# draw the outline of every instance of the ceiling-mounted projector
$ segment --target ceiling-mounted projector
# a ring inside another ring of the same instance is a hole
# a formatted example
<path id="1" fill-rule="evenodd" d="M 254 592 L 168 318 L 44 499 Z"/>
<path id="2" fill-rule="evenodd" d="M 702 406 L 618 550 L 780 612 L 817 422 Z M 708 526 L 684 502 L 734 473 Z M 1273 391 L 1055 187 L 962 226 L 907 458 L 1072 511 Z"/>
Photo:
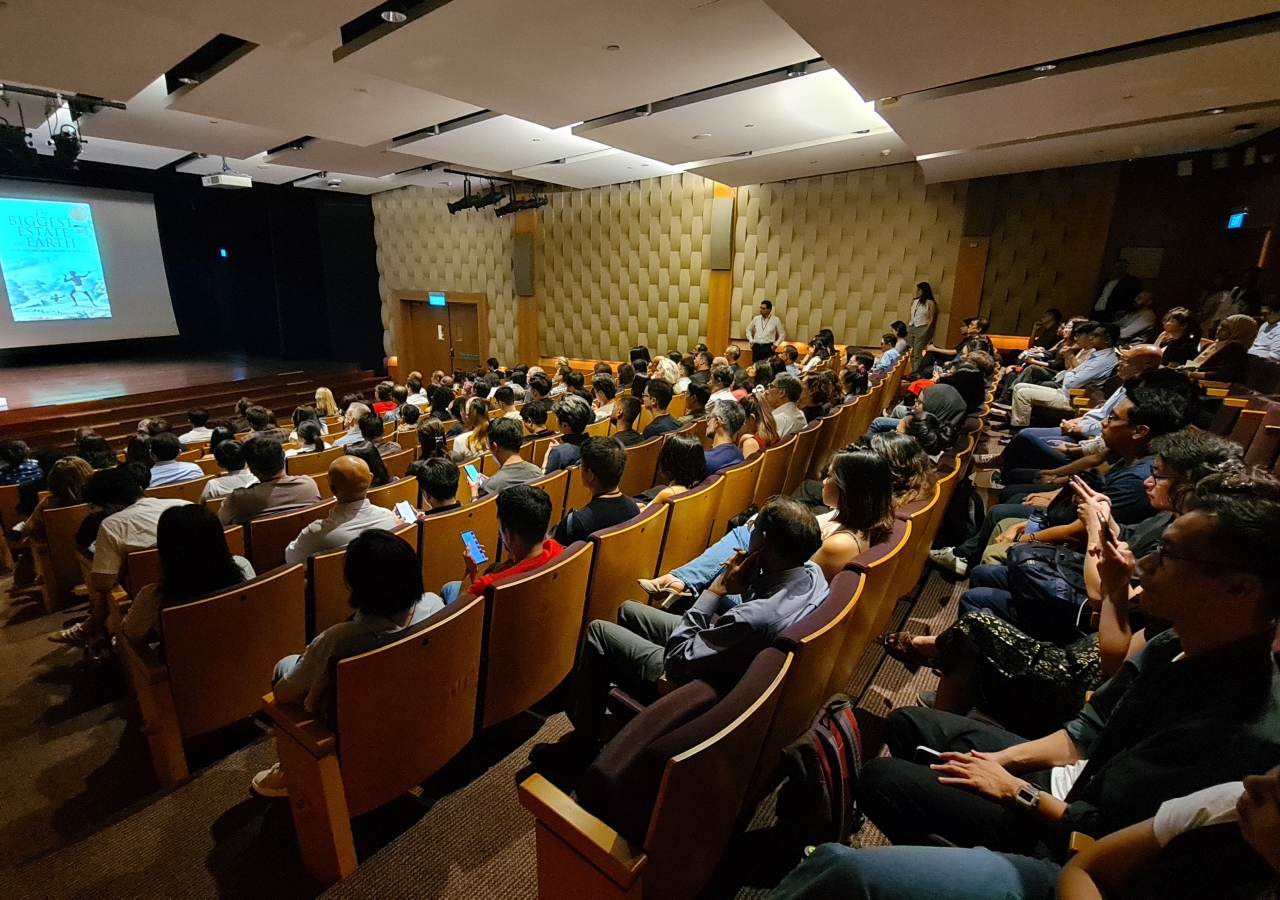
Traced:
<path id="1" fill-rule="evenodd" d="M 244 189 L 253 187 L 253 179 L 249 176 L 226 172 L 202 176 L 202 186 L 209 188 L 234 189 Z"/>

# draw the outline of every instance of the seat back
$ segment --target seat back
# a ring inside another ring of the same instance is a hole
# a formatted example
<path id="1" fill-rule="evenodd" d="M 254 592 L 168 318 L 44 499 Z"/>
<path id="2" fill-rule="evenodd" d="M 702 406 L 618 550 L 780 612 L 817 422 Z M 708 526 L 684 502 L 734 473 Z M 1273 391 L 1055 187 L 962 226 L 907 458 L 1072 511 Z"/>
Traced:
<path id="1" fill-rule="evenodd" d="M 521 446 L 521 455 L 526 461 L 530 461 L 540 466 L 545 464 L 546 457 L 555 436 L 542 437 Z"/>
<path id="2" fill-rule="evenodd" d="M 198 478 L 173 484 L 147 488 L 145 492 L 146 496 L 161 499 L 179 499 L 194 503 L 199 503 L 205 486 L 214 476 L 209 475 Z"/>
<path id="3" fill-rule="evenodd" d="M 330 447 L 322 451 L 298 454 L 294 456 L 286 458 L 286 473 L 291 475 L 327 473 L 330 463 L 345 453 L 345 447 Z"/>
<path id="4" fill-rule="evenodd" d="M 349 603 L 350 591 L 344 579 L 346 547 L 311 557 L 307 562 L 307 592 L 308 622 L 307 635 L 309 640 L 333 625 L 348 619 L 352 613 Z M 402 537 L 417 553 L 419 536 L 417 522 L 412 522 L 394 529 L 392 533 Z"/>
<path id="5" fill-rule="evenodd" d="M 481 692 L 477 708 L 477 727 L 482 729 L 510 718 L 547 696 L 573 669 L 585 604 L 594 544 L 578 541 L 554 559 L 533 570 L 491 586 L 486 592 L 485 641 L 482 665 Z"/>
<path id="6" fill-rule="evenodd" d="M 619 484 L 619 489 L 627 496 L 635 497 L 652 487 L 655 482 L 658 461 L 664 441 L 664 436 L 659 436 L 627 448 L 626 453 L 626 463 L 623 476 Z"/>
<path id="7" fill-rule="evenodd" d="M 608 435 L 610 424 L 609 419 L 605 419 L 598 422 L 593 422 L 586 427 L 585 431 L 589 436 L 598 437 L 603 437 Z"/>
<path id="8" fill-rule="evenodd" d="M 638 579 L 655 577 L 670 508 L 666 503 L 655 505 L 629 521 L 595 533 L 589 537 L 595 548 L 587 596 L 585 623 L 598 619 L 615 622 L 617 611 L 626 599 L 639 599 Z"/>
<path id="9" fill-rule="evenodd" d="M 121 582 L 130 596 L 135 596 L 143 587 L 160 581 L 161 569 L 158 549 L 154 547 L 149 549 L 129 553 L 125 561 L 125 565 L 121 573 Z M 245 534 L 243 526 L 234 525 L 225 527 L 224 534 L 228 549 L 232 556 L 245 556 Z"/>
<path id="10" fill-rule="evenodd" d="M 498 553 L 499 536 L 496 509 L 496 495 L 490 495 L 458 509 L 428 515 L 421 525 L 421 554 L 424 588 L 438 594 L 446 583 L 459 580 L 465 575 L 461 534 L 472 530 L 490 558 L 495 559 Z"/>
<path id="11" fill-rule="evenodd" d="M 759 508 L 771 497 L 781 493 L 785 482 L 789 459 L 796 445 L 797 435 L 792 435 L 779 443 L 765 450 L 762 454 L 762 463 L 753 502 Z"/>
<path id="12" fill-rule="evenodd" d="M 205 474 L 214 476 L 218 475 L 223 471 L 220 465 L 214 457 L 207 457 L 194 460 Z"/>
<path id="13" fill-rule="evenodd" d="M 836 664 L 831 671 L 827 693 L 846 690 L 867 646 L 882 633 L 891 616 L 896 598 L 888 599 L 888 594 L 894 582 L 894 574 L 909 540 L 911 524 L 895 520 L 894 530 L 888 540 L 860 555 L 846 567 L 862 573 L 863 583 L 859 600 L 847 621 L 843 643 Z"/>
<path id="14" fill-rule="evenodd" d="M 568 470 L 561 469 L 545 475 L 528 484 L 541 488 L 549 497 L 552 507 L 549 523 L 549 527 L 553 528 L 563 519 L 569 476 Z"/>
<path id="15" fill-rule="evenodd" d="M 1270 402 L 1262 423 L 1247 447 L 1244 456 L 1244 463 L 1269 471 L 1280 453 L 1280 404 Z"/>
<path id="16" fill-rule="evenodd" d="M 754 500 L 758 481 L 764 458 L 764 454 L 758 454 L 751 459 L 725 469 L 721 473 L 724 483 L 721 499 L 714 510 L 713 521 L 708 543 L 714 543 L 727 533 L 729 520 L 746 510 Z"/>
<path id="17" fill-rule="evenodd" d="M 7 537 L 14 527 L 25 518 L 18 512 L 19 498 L 19 485 L 0 485 L 0 524 L 3 528 L 4 533 Z"/>
<path id="18" fill-rule="evenodd" d="M 416 626 L 393 643 L 337 662 L 337 727 L 342 778 L 349 814 L 354 817 L 391 801 L 435 773 L 464 748 L 473 736 L 484 624 L 484 597 L 461 600 Z"/>
<path id="19" fill-rule="evenodd" d="M 409 464 L 415 460 L 419 451 L 416 445 L 416 431 L 415 436 L 415 446 L 384 457 L 383 462 L 392 478 L 402 478 L 406 476 Z"/>
<path id="20" fill-rule="evenodd" d="M 1227 437 L 1243 449 L 1248 448 L 1255 434 L 1260 430 L 1267 411 L 1267 402 L 1261 398 L 1255 398 L 1250 401 L 1248 406 L 1240 411 L 1232 428 Z"/>
<path id="21" fill-rule="evenodd" d="M 896 600 L 912 591 L 922 575 L 935 532 L 932 523 L 941 521 L 936 514 L 940 505 L 943 487 L 940 483 L 935 485 L 932 498 L 906 518 L 911 525 L 910 539 L 895 573 L 894 585 L 889 595 Z"/>
<path id="22" fill-rule="evenodd" d="M 318 493 L 323 500 L 333 499 L 333 493 L 329 483 L 328 471 L 309 474 L 309 476 L 316 484 Z"/>
<path id="23" fill-rule="evenodd" d="M 567 474 L 567 488 L 564 503 L 564 513 L 577 509 L 581 509 L 591 502 L 592 496 L 590 490 L 582 480 L 582 464 L 577 464 L 565 470 Z"/>
<path id="24" fill-rule="evenodd" d="M 672 399 L 668 406 L 667 413 L 673 417 L 678 418 L 684 416 L 687 410 L 687 395 L 683 393 L 677 393 Z"/>
<path id="25" fill-rule="evenodd" d="M 790 497 L 805 479 L 818 437 L 821 426 L 821 419 L 811 423 L 795 435 L 796 441 L 790 455 L 786 475 L 781 493 Z"/>
<path id="26" fill-rule="evenodd" d="M 261 709 L 263 695 L 270 692 L 273 669 L 282 657 L 302 652 L 305 647 L 305 571 L 301 565 L 279 568 L 213 596 L 161 611 L 171 693 L 184 739 L 204 734 L 251 716 Z"/>
<path id="27" fill-rule="evenodd" d="M 90 511 L 86 504 L 78 504 L 73 506 L 48 508 L 43 513 L 50 562 L 55 580 L 59 602 L 69 599 L 73 589 L 84 581 L 83 572 L 76 551 L 75 536 Z"/>
<path id="28" fill-rule="evenodd" d="M 833 449 L 840 449 L 857 439 L 860 435 L 855 433 L 855 428 L 860 417 L 860 408 L 863 404 L 864 398 L 859 397 L 850 403 L 843 404 L 837 408 L 840 413 L 836 435 L 832 444 Z"/>
<path id="29" fill-rule="evenodd" d="M 314 506 L 297 511 L 250 521 L 248 525 L 248 538 L 249 558 L 256 572 L 264 572 L 284 564 L 287 545 L 298 537 L 302 529 L 313 522 L 327 517 L 336 502 L 331 499 Z"/>
<path id="30" fill-rule="evenodd" d="M 821 418 L 821 424 L 806 473 L 806 479 L 816 479 L 832 454 L 840 424 L 841 413 L 838 409 Z"/>
<path id="31" fill-rule="evenodd" d="M 370 489 L 367 493 L 367 498 L 371 504 L 393 511 L 397 503 L 403 501 L 416 506 L 419 496 L 419 487 L 416 479 L 406 476 L 401 476 L 396 480 L 377 488 Z"/>
<path id="32" fill-rule="evenodd" d="M 724 475 L 717 475 L 706 481 L 699 487 L 676 496 L 665 502 L 671 507 L 657 572 L 667 572 L 696 558 L 708 545 L 716 510 L 723 495 Z"/>

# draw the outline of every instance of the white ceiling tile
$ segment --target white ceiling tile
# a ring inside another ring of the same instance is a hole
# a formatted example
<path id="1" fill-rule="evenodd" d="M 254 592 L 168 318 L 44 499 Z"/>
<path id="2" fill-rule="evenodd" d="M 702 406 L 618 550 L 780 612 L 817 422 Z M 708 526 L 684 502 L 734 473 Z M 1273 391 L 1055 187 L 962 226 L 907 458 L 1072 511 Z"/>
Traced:
<path id="1" fill-rule="evenodd" d="M 730 186 L 764 183 L 909 162 L 914 158 L 910 150 L 892 131 L 884 130 L 870 134 L 837 139 L 796 147 L 758 153 L 748 157 L 714 161 L 690 167 L 688 171 Z"/>
<path id="2" fill-rule="evenodd" d="M 342 172 L 375 178 L 424 165 L 426 160 L 403 154 L 384 151 L 375 147 L 364 147 L 323 140 L 314 140 L 297 150 L 287 149 L 267 156 L 268 163 L 306 168 L 319 171 Z"/>
<path id="3" fill-rule="evenodd" d="M 88 161 L 145 168 L 154 170 L 189 155 L 187 150 L 165 148 L 102 138 L 89 138 L 84 144 L 79 159 Z"/>
<path id="4" fill-rule="evenodd" d="M 339 65 L 359 69 L 550 127 L 563 126 L 814 58 L 817 54 L 760 0 L 720 0 L 694 9 L 677 0 L 456 0 L 345 57 Z"/>
<path id="5" fill-rule="evenodd" d="M 316 171 L 315 169 L 270 164 L 265 161 L 265 154 L 261 154 L 249 159 L 225 158 L 211 155 L 188 160 L 175 167 L 176 171 L 203 176 L 222 172 L 224 161 L 233 173 L 247 175 L 259 182 L 278 185 L 294 181 Z"/>
<path id="6" fill-rule="evenodd" d="M 402 185 L 390 178 L 375 178 L 357 175 L 330 172 L 322 176 L 312 176 L 296 182 L 295 186 L 300 188 L 366 195 L 393 189 Z M 337 182 L 336 187 L 330 182 Z"/>
<path id="7" fill-rule="evenodd" d="M 593 140 L 575 136 L 568 127 L 553 129 L 509 116 L 496 116 L 395 147 L 398 152 L 479 168 L 494 172 L 501 172 L 604 149 L 604 145 Z"/>
<path id="8" fill-rule="evenodd" d="M 562 164 L 545 164 L 514 170 L 512 175 L 582 189 L 676 174 L 684 170 L 680 167 L 676 167 L 619 150 L 606 148 L 595 152 L 568 159 Z"/>
<path id="9" fill-rule="evenodd" d="M 765 85 L 731 93 L 594 127 L 589 123 L 576 129 L 578 133 L 613 146 L 672 165 L 846 135 L 862 130 L 885 129 L 887 125 L 869 104 L 863 101 L 836 70 L 828 69 L 800 77 L 786 78 Z"/>
<path id="10" fill-rule="evenodd" d="M 392 179 L 397 187 L 401 187 L 413 185 L 433 190 L 461 191 L 464 187 L 464 176 L 454 174 L 446 172 L 441 169 L 421 170 L 392 176 Z M 480 186 L 477 180 L 476 187 Z"/>

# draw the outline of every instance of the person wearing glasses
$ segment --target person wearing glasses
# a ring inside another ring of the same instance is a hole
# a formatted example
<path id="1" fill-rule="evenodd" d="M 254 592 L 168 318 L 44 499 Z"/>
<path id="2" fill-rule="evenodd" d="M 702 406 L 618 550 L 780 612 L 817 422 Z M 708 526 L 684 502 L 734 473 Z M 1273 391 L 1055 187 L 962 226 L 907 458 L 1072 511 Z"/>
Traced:
<path id="1" fill-rule="evenodd" d="M 1086 322 L 1076 330 L 1077 340 L 1082 348 L 1090 351 L 1076 366 L 1061 373 L 1052 384 L 1018 384 L 1013 389 L 1009 418 L 1011 426 L 1019 428 L 1030 425 L 1033 407 L 1041 406 L 1067 412 L 1073 411 L 1070 396 L 1071 389 L 1090 390 L 1101 387 L 1116 370 L 1117 358 L 1115 347 L 1119 340 L 1119 327 L 1111 323 Z"/>

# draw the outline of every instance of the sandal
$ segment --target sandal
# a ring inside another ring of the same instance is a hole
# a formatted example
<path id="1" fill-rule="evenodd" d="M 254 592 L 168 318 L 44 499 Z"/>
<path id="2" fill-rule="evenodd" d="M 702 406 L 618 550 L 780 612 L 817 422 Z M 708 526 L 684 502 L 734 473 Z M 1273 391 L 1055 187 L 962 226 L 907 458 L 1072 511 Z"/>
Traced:
<path id="1" fill-rule="evenodd" d="M 902 631 L 883 635 L 880 641 L 887 655 L 902 663 L 909 671 L 914 672 L 923 666 L 928 667 L 933 664 L 933 660 L 914 648 L 912 641 L 917 636 L 909 632 Z"/>

